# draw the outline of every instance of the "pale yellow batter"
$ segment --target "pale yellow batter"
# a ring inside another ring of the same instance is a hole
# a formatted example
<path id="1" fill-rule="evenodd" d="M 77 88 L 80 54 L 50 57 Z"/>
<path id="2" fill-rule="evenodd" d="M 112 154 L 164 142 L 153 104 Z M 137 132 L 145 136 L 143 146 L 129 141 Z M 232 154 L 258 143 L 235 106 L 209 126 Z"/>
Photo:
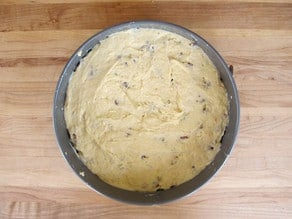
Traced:
<path id="1" fill-rule="evenodd" d="M 96 46 L 81 63 L 72 76 L 68 88 L 64 112 L 67 125 L 71 138 L 88 168 L 106 182 L 114 186 L 128 190 L 143 191 L 155 191 L 159 189 L 167 189 L 192 179 L 208 164 L 213 160 L 216 154 L 220 149 L 220 141 L 228 121 L 228 103 L 226 91 L 219 77 L 216 69 L 203 50 L 190 41 L 176 34 L 157 29 L 131 29 L 126 31 L 113 34 Z"/>

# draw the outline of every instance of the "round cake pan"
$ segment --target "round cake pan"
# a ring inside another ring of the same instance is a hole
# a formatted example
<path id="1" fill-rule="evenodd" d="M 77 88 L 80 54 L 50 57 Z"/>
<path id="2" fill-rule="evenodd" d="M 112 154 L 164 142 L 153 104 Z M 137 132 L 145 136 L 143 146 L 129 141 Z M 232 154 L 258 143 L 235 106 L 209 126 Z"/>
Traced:
<path id="1" fill-rule="evenodd" d="M 127 203 L 142 205 L 149 205 L 160 204 L 176 200 L 191 194 L 204 184 L 218 171 L 225 161 L 233 148 L 239 127 L 240 111 L 239 99 L 235 82 L 232 73 L 223 59 L 219 54 L 208 42 L 198 35 L 183 27 L 168 23 L 157 21 L 135 21 L 121 24 L 111 27 L 100 32 L 88 39 L 72 56 L 66 65 L 57 84 L 54 100 L 53 116 L 53 120 L 56 137 L 63 156 L 74 171 L 87 185 L 97 192 L 113 199 Z M 227 90 L 230 107 L 229 108 L 229 123 L 222 138 L 222 142 L 221 149 L 218 153 L 213 161 L 198 175 L 189 181 L 168 190 L 146 193 L 129 191 L 117 188 L 110 185 L 101 180 L 98 176 L 94 174 L 87 168 L 79 157 L 77 152 L 71 144 L 64 117 L 64 106 L 67 88 L 71 75 L 77 67 L 82 59 L 90 52 L 95 45 L 113 33 L 126 30 L 132 28 L 151 28 L 164 30 L 178 34 L 194 42 L 203 49 L 212 61 L 218 70 L 221 78 Z"/>

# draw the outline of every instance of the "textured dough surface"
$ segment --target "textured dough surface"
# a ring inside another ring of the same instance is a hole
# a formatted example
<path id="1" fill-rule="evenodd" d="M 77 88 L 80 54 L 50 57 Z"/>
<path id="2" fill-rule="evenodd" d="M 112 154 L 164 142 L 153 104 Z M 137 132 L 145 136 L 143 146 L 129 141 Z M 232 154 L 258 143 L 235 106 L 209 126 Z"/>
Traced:
<path id="1" fill-rule="evenodd" d="M 226 91 L 213 64 L 203 50 L 192 42 L 176 34 L 161 30 L 151 29 L 131 29 L 123 32 L 114 33 L 94 47 L 92 51 L 86 56 L 72 75 L 68 86 L 67 95 L 64 111 L 66 123 L 72 140 L 88 168 L 106 182 L 114 186 L 128 190 L 139 191 L 155 191 L 159 189 L 166 189 L 178 185 L 191 179 L 199 173 L 212 161 L 219 150 L 221 145 L 220 141 L 228 121 L 228 103 Z"/>

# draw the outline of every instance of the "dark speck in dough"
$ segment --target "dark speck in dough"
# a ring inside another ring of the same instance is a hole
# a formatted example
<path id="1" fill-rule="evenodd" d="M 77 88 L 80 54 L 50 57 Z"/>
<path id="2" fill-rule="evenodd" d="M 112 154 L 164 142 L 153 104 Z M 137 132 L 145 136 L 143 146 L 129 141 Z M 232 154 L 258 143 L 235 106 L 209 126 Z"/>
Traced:
<path id="1" fill-rule="evenodd" d="M 126 88 L 129 88 L 129 86 L 128 82 L 123 82 L 123 86 Z"/>
<path id="2" fill-rule="evenodd" d="M 141 159 L 147 159 L 149 157 L 145 155 L 143 155 L 142 154 Z"/>
<path id="3" fill-rule="evenodd" d="M 214 150 L 214 147 L 213 146 L 209 146 L 210 151 L 211 150 Z"/>

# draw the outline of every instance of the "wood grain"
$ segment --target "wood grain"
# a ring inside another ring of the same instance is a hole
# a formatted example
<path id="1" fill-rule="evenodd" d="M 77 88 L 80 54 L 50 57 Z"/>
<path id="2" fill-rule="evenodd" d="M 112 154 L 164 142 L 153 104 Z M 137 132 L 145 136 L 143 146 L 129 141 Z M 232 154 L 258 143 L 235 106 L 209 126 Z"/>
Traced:
<path id="1" fill-rule="evenodd" d="M 0 5 L 23 4 L 36 4 L 36 3 L 41 4 L 54 3 L 52 4 L 59 3 L 61 2 L 58 0 L 20 0 L 22 1 L 16 0 L 1 0 Z M 260 3 L 275 3 L 275 0 L 223 0 L 225 1 L 219 0 L 213 0 L 213 2 L 225 2 L 223 3 L 236 2 L 255 3 L 255 2 Z M 64 2 L 69 3 L 93 3 L 98 1 L 95 0 L 67 0 Z M 158 2 L 163 2 L 163 1 L 176 3 L 178 1 L 176 0 L 159 0 L 161 1 L 153 0 L 137 0 L 134 2 L 153 2 L 151 3 Z M 210 2 L 210 0 L 195 0 L 197 1 L 191 0 L 183 0 L 186 1 L 199 3 L 197 2 Z M 291 1 L 289 0 L 278 0 L 277 3 L 291 3 Z M 118 2 L 115 0 L 99 0 L 98 2 Z M 125 0 L 122 2 L 132 2 L 132 0 Z"/>
<path id="2" fill-rule="evenodd" d="M 209 0 L 187 1 L 163 0 L 156 1 L 144 0 L 109 1 L 103 0 L 69 0 L 60 2 L 56 0 L 1 0 L 0 5 L 0 174 L 0 218 L 186 218 L 292 218 L 292 173 L 290 169 L 292 157 L 292 2 L 288 0 L 225 0 Z M 123 204 L 97 194 L 87 187 L 73 172 L 66 163 L 57 146 L 52 123 L 52 106 L 56 83 L 67 61 L 75 50 L 89 37 L 108 26 L 135 19 L 154 19 L 172 22 L 190 29 L 203 37 L 218 50 L 228 64 L 234 65 L 234 77 L 239 91 L 241 107 L 241 118 L 240 129 L 236 144 L 227 162 L 217 175 L 197 192 L 190 196 L 172 203 L 159 206 L 143 207 Z"/>
<path id="3" fill-rule="evenodd" d="M 292 27 L 291 22 L 291 4 L 287 3 L 260 3 L 230 2 L 226 4 L 223 2 L 201 2 L 179 1 L 179 8 L 174 2 L 158 1 L 134 2 L 108 2 L 59 4 L 8 5 L 4 5 L 0 7 L 1 21 L 1 26 L 0 31 L 33 30 L 64 29 L 83 29 L 102 28 L 122 22 L 134 20 L 148 19 L 163 20 L 176 23 L 181 24 L 189 28 L 214 28 L 223 26 L 227 28 L 276 29 L 288 29 Z M 20 20 L 17 15 L 22 15 Z M 255 14 L 250 12 L 256 11 Z"/>

